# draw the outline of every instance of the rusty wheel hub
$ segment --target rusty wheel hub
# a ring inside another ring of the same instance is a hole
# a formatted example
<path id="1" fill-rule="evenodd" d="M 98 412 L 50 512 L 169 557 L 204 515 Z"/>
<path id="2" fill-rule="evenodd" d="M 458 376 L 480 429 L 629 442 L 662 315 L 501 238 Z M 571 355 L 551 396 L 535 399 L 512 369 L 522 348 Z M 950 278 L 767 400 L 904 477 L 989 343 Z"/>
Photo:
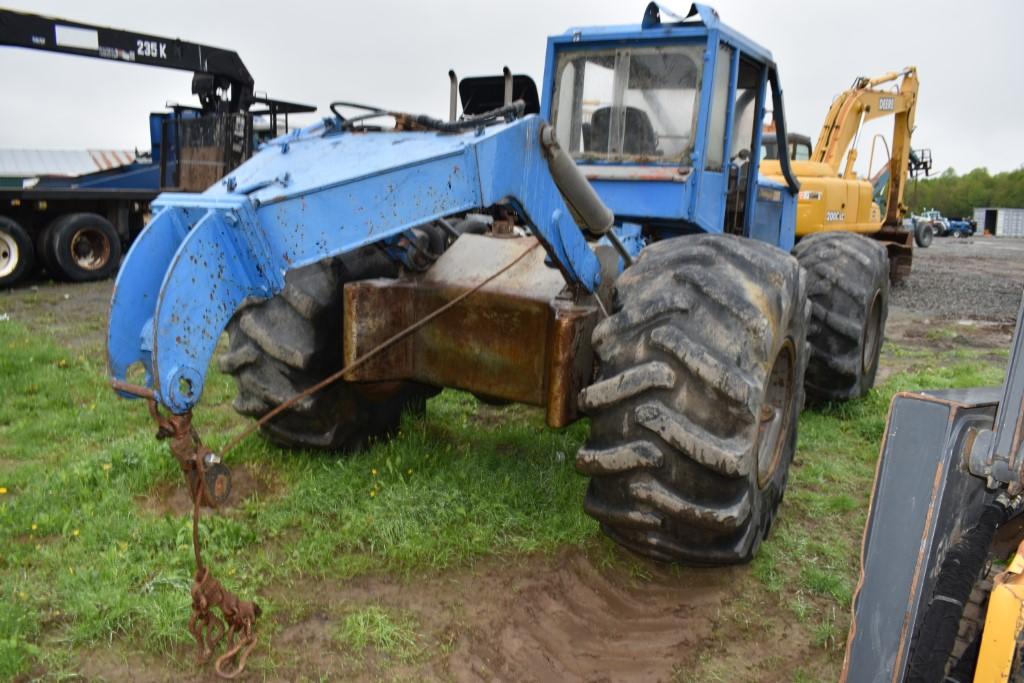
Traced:
<path id="1" fill-rule="evenodd" d="M 100 230 L 93 228 L 84 228 L 73 235 L 70 250 L 72 258 L 76 265 L 85 270 L 94 271 L 99 269 L 106 265 L 110 258 L 112 249 L 109 239 Z"/>

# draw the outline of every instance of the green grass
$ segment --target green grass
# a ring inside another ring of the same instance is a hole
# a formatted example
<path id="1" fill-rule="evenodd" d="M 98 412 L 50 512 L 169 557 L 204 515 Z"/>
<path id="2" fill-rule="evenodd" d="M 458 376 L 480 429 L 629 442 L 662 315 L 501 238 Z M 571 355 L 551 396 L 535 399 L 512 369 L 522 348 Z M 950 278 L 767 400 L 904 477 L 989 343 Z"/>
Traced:
<path id="1" fill-rule="evenodd" d="M 379 654 L 406 662 L 414 660 L 421 652 L 416 636 L 416 622 L 412 617 L 402 614 L 396 614 L 377 606 L 371 606 L 351 612 L 345 616 L 335 634 L 336 640 L 359 655 L 369 647 Z"/>
<path id="2" fill-rule="evenodd" d="M 191 647 L 183 625 L 189 611 L 191 560 L 189 516 L 158 513 L 143 498 L 178 487 L 180 474 L 140 403 L 121 401 L 106 387 L 101 356 L 66 350 L 10 321 L 0 324 L 0 490 L 0 654 L 0 680 L 27 673 L 58 677 L 74 670 L 76 657 L 107 642 L 158 655 L 188 656 Z M 412 576 L 468 565 L 483 557 L 550 553 L 567 546 L 584 547 L 598 565 L 622 564 L 637 583 L 649 579 L 649 567 L 641 561 L 616 559 L 579 505 L 587 482 L 573 471 L 572 458 L 587 432 L 585 422 L 557 432 L 546 427 L 540 411 L 518 407 L 493 409 L 460 392 L 445 392 L 430 401 L 426 419 L 407 419 L 394 439 L 347 458 L 281 451 L 253 436 L 230 456 L 228 465 L 245 467 L 260 484 L 259 493 L 228 512 L 204 517 L 202 533 L 206 556 L 224 582 L 248 598 L 267 587 L 309 578 L 343 579 L 364 574 Z M 772 534 L 752 567 L 762 589 L 788 608 L 816 646 L 834 653 L 844 642 L 867 502 L 890 397 L 898 390 L 997 384 L 1003 371 L 984 359 L 932 352 L 914 359 L 927 366 L 895 375 L 864 399 L 803 414 L 800 423 L 800 441 L 784 506 Z M 353 652 L 370 651 L 402 663 L 425 647 L 417 638 L 417 622 L 408 615 L 372 605 L 340 615 L 335 640 Z M 230 408 L 233 385 L 212 367 L 196 424 L 214 450 L 246 425 Z M 294 607 L 263 600 L 267 624 Z M 719 675 L 711 661 L 704 681 Z"/>
<path id="3" fill-rule="evenodd" d="M 164 444 L 153 440 L 154 429 L 142 403 L 121 401 L 106 387 L 101 359 L 72 355 L 10 322 L 0 325 L 0 374 L 5 380 L 0 410 L 0 512 L 0 680 L 39 664 L 51 671 L 69 665 L 72 649 L 122 638 L 135 647 L 157 653 L 189 645 L 182 618 L 188 614 L 191 564 L 189 516 L 152 513 L 136 499 L 177 485 L 180 475 Z M 500 410 L 484 407 L 466 393 L 446 392 L 431 401 L 427 420 L 406 420 L 396 438 L 344 459 L 282 451 L 253 436 L 230 456 L 229 465 L 246 467 L 270 490 L 225 514 L 205 515 L 201 529 L 206 556 L 227 583 L 249 596 L 264 586 L 301 577 L 345 578 L 373 572 L 405 574 L 465 565 L 485 556 L 551 552 L 566 545 L 580 545 L 597 534 L 597 526 L 579 507 L 586 481 L 573 471 L 572 459 L 587 426 L 580 424 L 559 432 L 545 428 L 541 412 L 515 407 Z M 245 425 L 231 410 L 232 382 L 212 368 L 196 425 L 215 449 Z"/>
<path id="4" fill-rule="evenodd" d="M 823 647 L 831 647 L 845 639 L 850 603 L 859 569 L 860 544 L 890 399 L 897 391 L 999 385 L 1003 376 L 1003 368 L 981 361 L 957 362 L 952 354 L 932 354 L 934 365 L 911 372 L 898 373 L 862 399 L 806 412 L 801 416 L 798 448 L 784 504 L 773 533 L 752 565 L 755 574 L 767 589 L 783 597 L 798 620 L 806 621 L 811 613 L 831 615 L 814 626 L 815 641 Z M 813 602 L 810 610 L 804 596 Z"/>

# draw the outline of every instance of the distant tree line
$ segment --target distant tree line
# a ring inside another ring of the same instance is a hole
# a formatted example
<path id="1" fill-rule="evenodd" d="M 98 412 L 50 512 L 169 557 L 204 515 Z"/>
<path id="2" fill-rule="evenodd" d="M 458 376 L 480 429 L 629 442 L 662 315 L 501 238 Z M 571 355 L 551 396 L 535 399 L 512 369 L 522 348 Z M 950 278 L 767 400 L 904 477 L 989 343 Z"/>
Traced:
<path id="1" fill-rule="evenodd" d="M 946 217 L 971 217 L 975 207 L 1006 207 L 1015 208 L 1024 207 L 1024 166 L 1015 170 L 991 175 L 986 168 L 978 168 L 964 175 L 957 175 L 951 167 L 938 176 L 909 181 L 903 199 L 915 214 L 926 208 L 936 208 Z"/>

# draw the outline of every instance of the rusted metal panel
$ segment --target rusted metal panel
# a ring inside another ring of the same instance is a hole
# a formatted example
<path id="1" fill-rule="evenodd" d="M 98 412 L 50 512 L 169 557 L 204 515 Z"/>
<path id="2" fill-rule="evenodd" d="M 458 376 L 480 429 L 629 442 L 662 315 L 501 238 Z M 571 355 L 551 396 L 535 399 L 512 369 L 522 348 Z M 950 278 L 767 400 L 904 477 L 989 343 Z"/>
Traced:
<path id="1" fill-rule="evenodd" d="M 592 364 L 589 337 L 597 318 L 597 306 L 576 303 L 566 289 L 561 273 L 545 264 L 545 252 L 538 251 L 429 324 L 346 375 L 348 381 L 384 381 L 411 379 L 439 386 L 454 387 L 487 396 L 546 407 L 548 424 L 561 427 L 577 418 L 576 395 L 589 378 Z M 501 238 L 463 235 L 424 276 L 402 280 L 368 280 L 345 285 L 344 360 L 347 364 L 462 293 L 519 256 L 535 244 L 534 238 Z"/>
<path id="2" fill-rule="evenodd" d="M 552 329 L 548 337 L 548 380 L 546 411 L 546 422 L 553 427 L 562 427 L 571 423 L 578 417 L 577 398 L 581 390 L 590 382 L 593 366 L 593 353 L 590 341 L 593 329 L 598 319 L 595 308 L 575 306 L 570 301 L 555 301 L 552 310 L 553 314 Z"/>

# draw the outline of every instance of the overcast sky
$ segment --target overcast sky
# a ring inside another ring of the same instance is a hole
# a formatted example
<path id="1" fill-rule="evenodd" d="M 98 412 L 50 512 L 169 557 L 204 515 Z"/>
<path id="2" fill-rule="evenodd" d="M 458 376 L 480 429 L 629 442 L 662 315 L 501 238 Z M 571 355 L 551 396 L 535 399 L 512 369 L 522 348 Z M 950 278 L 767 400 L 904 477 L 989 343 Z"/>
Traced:
<path id="1" fill-rule="evenodd" d="M 454 67 L 461 76 L 498 72 L 504 64 L 541 82 L 546 36 L 580 25 L 639 23 L 647 3 L 643 0 L 529 0 L 509 1 L 396 0 L 374 3 L 292 1 L 136 0 L 0 0 L 5 7 L 213 45 L 237 51 L 255 78 L 257 89 L 277 98 L 319 105 L 324 113 L 329 102 L 338 98 L 443 116 L 447 112 L 447 70 Z M 931 148 L 937 170 L 953 167 L 960 173 L 983 165 L 993 172 L 1014 169 L 1024 164 L 1024 40 L 1024 1 L 986 0 L 981 2 L 870 0 L 722 0 L 713 4 L 722 20 L 772 50 L 780 69 L 790 130 L 816 137 L 831 99 L 860 75 L 875 75 L 916 64 L 921 84 L 913 146 Z M 169 102 L 192 103 L 190 74 L 12 48 L 0 49 L 0 147 L 45 148 L 148 148 L 147 114 Z M 668 2 L 678 13 L 686 13 L 687 2 Z M 862 144 L 862 163 L 869 153 Z"/>

